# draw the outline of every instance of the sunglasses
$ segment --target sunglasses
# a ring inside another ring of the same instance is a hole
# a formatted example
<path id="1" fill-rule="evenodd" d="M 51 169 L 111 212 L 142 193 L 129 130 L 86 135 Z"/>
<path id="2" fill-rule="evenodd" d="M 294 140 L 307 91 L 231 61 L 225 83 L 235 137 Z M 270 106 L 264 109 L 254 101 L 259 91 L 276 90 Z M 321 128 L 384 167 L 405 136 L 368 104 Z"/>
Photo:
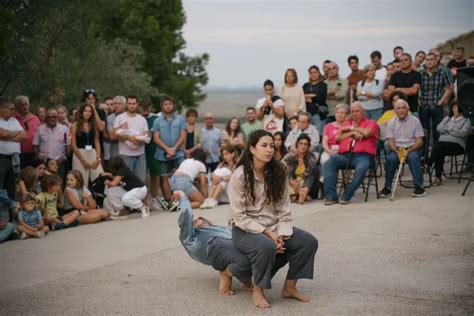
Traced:
<path id="1" fill-rule="evenodd" d="M 93 89 L 92 89 L 88 88 L 90 89 L 85 89 L 84 92 L 87 93 L 95 93 L 97 92 Z"/>

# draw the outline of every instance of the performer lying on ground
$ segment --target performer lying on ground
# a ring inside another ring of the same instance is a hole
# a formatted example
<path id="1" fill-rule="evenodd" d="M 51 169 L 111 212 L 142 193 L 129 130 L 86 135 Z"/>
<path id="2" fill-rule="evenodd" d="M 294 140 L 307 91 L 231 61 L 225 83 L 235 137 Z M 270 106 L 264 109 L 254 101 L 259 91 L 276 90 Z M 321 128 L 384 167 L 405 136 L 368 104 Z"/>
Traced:
<path id="1" fill-rule="evenodd" d="M 173 195 L 173 200 L 180 200 L 179 208 L 180 212 L 178 222 L 180 229 L 180 241 L 190 256 L 195 260 L 206 265 L 210 265 L 215 269 L 220 271 L 220 279 L 219 294 L 226 296 L 235 294 L 231 289 L 233 275 L 243 284 L 244 291 L 252 291 L 252 284 L 251 280 L 252 272 L 250 260 L 233 245 L 231 228 L 226 226 L 217 226 L 212 224 L 206 219 L 202 217 L 193 218 L 193 214 L 191 205 L 188 199 L 182 191 L 175 191 Z"/>

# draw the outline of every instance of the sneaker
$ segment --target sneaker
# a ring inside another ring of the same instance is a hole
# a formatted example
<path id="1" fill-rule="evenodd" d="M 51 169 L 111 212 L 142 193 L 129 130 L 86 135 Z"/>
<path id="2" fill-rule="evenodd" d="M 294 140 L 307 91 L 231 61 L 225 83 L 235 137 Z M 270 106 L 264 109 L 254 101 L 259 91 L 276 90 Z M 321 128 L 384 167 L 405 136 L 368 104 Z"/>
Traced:
<path id="1" fill-rule="evenodd" d="M 141 209 L 142 214 L 142 218 L 148 217 L 150 214 L 150 210 L 148 206 L 144 205 Z"/>
<path id="2" fill-rule="evenodd" d="M 414 197 L 422 197 L 426 195 L 427 194 L 424 188 L 420 187 L 416 187 L 413 192 L 412 195 Z"/>
<path id="3" fill-rule="evenodd" d="M 124 219 L 128 218 L 128 214 L 129 214 L 127 210 L 125 208 L 121 208 L 123 209 L 120 209 L 116 215 L 112 215 L 112 217 L 111 218 L 115 220 L 116 219 Z"/>
<path id="4" fill-rule="evenodd" d="M 170 206 L 169 202 L 162 197 L 157 197 L 156 200 L 160 205 L 163 210 L 168 211 L 170 207 Z"/>
<path id="5" fill-rule="evenodd" d="M 379 196 L 382 198 L 386 198 L 390 196 L 391 192 L 391 190 L 389 188 L 385 187 L 380 191 Z"/>
<path id="6" fill-rule="evenodd" d="M 349 201 L 341 199 L 340 198 L 339 203 L 342 205 L 346 205 L 350 202 Z"/>
<path id="7" fill-rule="evenodd" d="M 337 203 L 339 202 L 335 199 L 326 199 L 324 203 L 324 205 L 332 205 Z"/>
<path id="8" fill-rule="evenodd" d="M 213 208 L 217 206 L 218 205 L 218 201 L 214 199 L 211 198 L 208 205 L 209 205 L 209 208 Z"/>
<path id="9" fill-rule="evenodd" d="M 168 209 L 169 212 L 176 212 L 177 210 L 178 205 L 179 207 L 179 201 L 173 201 L 175 202 L 171 202 L 171 204 Z"/>
<path id="10" fill-rule="evenodd" d="M 45 233 L 42 231 L 37 231 L 36 234 L 37 239 L 38 238 L 42 238 L 45 237 Z"/>
<path id="11" fill-rule="evenodd" d="M 68 225 L 66 226 L 69 228 L 76 227 L 80 225 L 80 221 L 77 219 L 75 220 L 71 223 Z"/>
<path id="12" fill-rule="evenodd" d="M 64 223 L 57 223 L 59 224 L 55 224 L 53 227 L 53 230 L 61 230 L 67 227 L 66 226 Z"/>
<path id="13" fill-rule="evenodd" d="M 201 205 L 199 208 L 202 209 L 208 209 L 210 205 L 209 204 L 210 200 L 208 197 Z"/>
<path id="14" fill-rule="evenodd" d="M 20 236 L 20 239 L 23 240 L 27 239 L 30 237 L 24 232 L 22 232 Z"/>
<path id="15" fill-rule="evenodd" d="M 433 186 L 439 186 L 443 184 L 442 181 L 442 179 L 440 178 L 436 178 L 434 182 L 433 181 Z"/>
<path id="16" fill-rule="evenodd" d="M 164 210 L 161 205 L 158 201 L 158 198 L 152 198 L 149 207 L 150 211 L 162 211 Z"/>

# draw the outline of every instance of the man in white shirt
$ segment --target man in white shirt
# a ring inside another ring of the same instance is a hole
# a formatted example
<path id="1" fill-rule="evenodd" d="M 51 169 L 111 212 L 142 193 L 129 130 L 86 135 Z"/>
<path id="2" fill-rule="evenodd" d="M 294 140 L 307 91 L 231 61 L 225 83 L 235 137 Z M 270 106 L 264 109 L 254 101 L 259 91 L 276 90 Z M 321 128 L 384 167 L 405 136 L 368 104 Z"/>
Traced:
<path id="1" fill-rule="evenodd" d="M 1 97 L 0 102 L 0 189 L 5 189 L 10 199 L 15 199 L 16 183 L 20 170 L 20 159 L 21 147 L 20 143 L 27 138 L 26 134 L 17 119 L 13 117 L 14 109 L 14 103 Z"/>
<path id="2" fill-rule="evenodd" d="M 386 67 L 383 65 L 381 61 L 382 57 L 381 53 L 378 51 L 374 51 L 370 54 L 371 62 L 375 67 L 376 68 L 375 79 L 377 79 L 384 84 L 387 76 Z"/>
<path id="3" fill-rule="evenodd" d="M 127 98 L 127 111 L 117 116 L 114 122 L 114 127 L 112 130 L 112 139 L 117 139 L 119 142 L 119 154 L 132 172 L 144 182 L 146 181 L 146 168 L 145 147 L 145 143 L 149 143 L 151 139 L 150 133 L 146 119 L 137 113 L 138 105 L 138 98 L 134 95 L 129 95 Z M 119 129 L 126 132 L 124 133 L 118 133 Z"/>

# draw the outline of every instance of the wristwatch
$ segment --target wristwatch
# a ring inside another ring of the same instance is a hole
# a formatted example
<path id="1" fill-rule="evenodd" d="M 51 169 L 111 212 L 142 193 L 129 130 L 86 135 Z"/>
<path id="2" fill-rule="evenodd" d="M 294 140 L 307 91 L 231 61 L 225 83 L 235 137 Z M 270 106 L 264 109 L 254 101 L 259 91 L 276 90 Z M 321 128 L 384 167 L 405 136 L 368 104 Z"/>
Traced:
<path id="1" fill-rule="evenodd" d="M 363 92 L 360 94 L 365 95 L 365 91 L 361 91 Z"/>

